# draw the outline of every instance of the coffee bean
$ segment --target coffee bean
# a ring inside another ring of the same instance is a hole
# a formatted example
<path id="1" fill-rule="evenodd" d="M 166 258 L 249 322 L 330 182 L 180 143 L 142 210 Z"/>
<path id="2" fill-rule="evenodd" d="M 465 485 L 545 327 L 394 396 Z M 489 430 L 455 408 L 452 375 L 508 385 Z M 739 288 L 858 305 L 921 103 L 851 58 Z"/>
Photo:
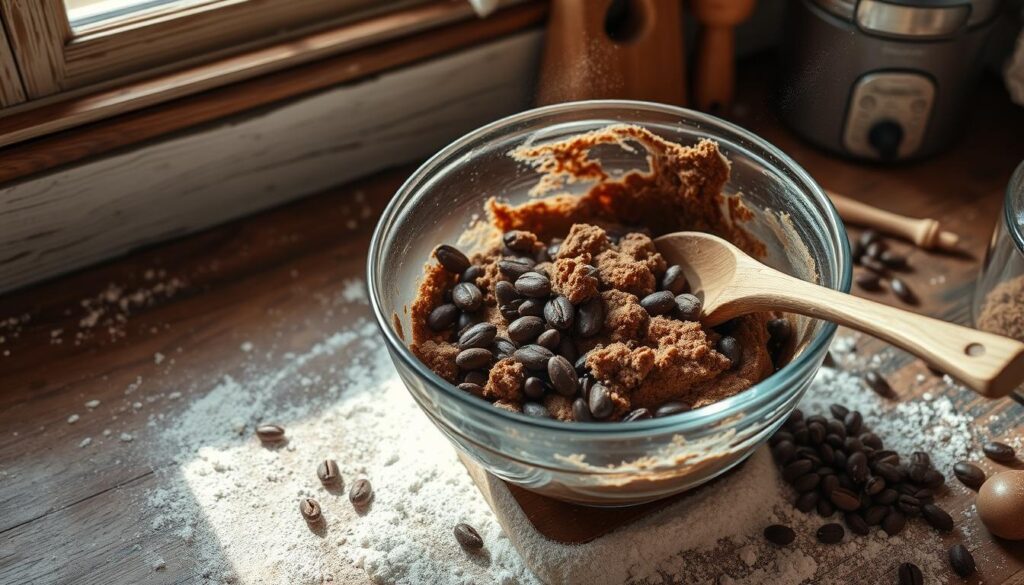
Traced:
<path id="1" fill-rule="evenodd" d="M 463 391 L 478 397 L 484 397 L 484 390 L 483 385 L 477 383 L 471 382 L 463 382 L 458 384 L 458 388 Z"/>
<path id="2" fill-rule="evenodd" d="M 824 518 L 831 517 L 835 512 L 835 508 L 833 504 L 828 500 L 823 498 L 824 499 L 819 499 L 817 506 L 817 511 L 820 516 Z"/>
<path id="3" fill-rule="evenodd" d="M 549 329 L 540 334 L 537 339 L 537 344 L 550 350 L 556 352 L 561 341 L 561 335 L 557 330 Z"/>
<path id="4" fill-rule="evenodd" d="M 824 440 L 826 433 L 824 425 L 817 421 L 815 421 L 808 424 L 809 442 L 814 445 L 820 445 Z"/>
<path id="5" fill-rule="evenodd" d="M 547 372 L 552 386 L 557 393 L 566 397 L 571 397 L 576 394 L 578 387 L 578 378 L 572 364 L 565 358 L 561 356 L 556 355 L 548 359 L 547 366 Z"/>
<path id="6" fill-rule="evenodd" d="M 590 390 L 588 400 L 588 405 L 593 416 L 598 419 L 602 419 L 608 417 L 612 412 L 614 407 L 609 390 L 602 384 L 596 382 Z"/>
<path id="7" fill-rule="evenodd" d="M 513 354 L 514 358 L 525 365 L 527 369 L 534 371 L 546 371 L 548 361 L 555 355 L 548 349 L 538 345 L 531 344 L 520 347 Z"/>
<path id="8" fill-rule="evenodd" d="M 916 305 L 918 301 L 916 296 L 905 282 L 899 278 L 893 277 L 890 282 L 890 288 L 894 294 L 902 301 L 907 304 Z"/>
<path id="9" fill-rule="evenodd" d="M 670 292 L 674 296 L 682 293 L 686 290 L 687 282 L 682 269 L 679 265 L 671 265 L 666 270 L 661 282 L 661 290 Z"/>
<path id="10" fill-rule="evenodd" d="M 488 379 L 488 375 L 485 371 L 475 370 L 466 373 L 463 379 L 463 382 L 471 383 L 476 384 L 482 386 L 486 383 Z"/>
<path id="11" fill-rule="evenodd" d="M 544 330 L 545 326 L 545 321 L 539 317 L 531 316 L 525 316 L 517 319 L 508 325 L 508 336 L 514 342 L 522 344 L 535 340 Z"/>
<path id="12" fill-rule="evenodd" d="M 582 376 L 589 371 L 586 362 L 590 352 L 580 355 L 574 363 L 574 367 L 578 375 Z"/>
<path id="13" fill-rule="evenodd" d="M 792 324 L 787 318 L 773 318 L 768 321 L 766 325 L 771 341 L 777 344 L 782 344 L 788 341 L 792 334 Z"/>
<path id="14" fill-rule="evenodd" d="M 857 435 L 861 430 L 863 422 L 862 416 L 860 412 L 855 410 L 849 412 L 844 419 L 844 425 L 849 435 Z"/>
<path id="15" fill-rule="evenodd" d="M 472 265 L 463 271 L 460 277 L 460 282 L 471 282 L 475 284 L 475 281 L 485 273 L 483 267 L 476 265 Z"/>
<path id="16" fill-rule="evenodd" d="M 928 488 L 934 489 L 939 487 L 945 483 L 945 478 L 943 474 L 934 469 L 930 469 L 926 471 L 920 484 Z"/>
<path id="17" fill-rule="evenodd" d="M 536 263 L 533 259 L 524 257 L 506 257 L 498 261 L 498 269 L 501 274 L 513 280 L 517 279 L 524 274 L 533 270 Z"/>
<path id="18" fill-rule="evenodd" d="M 860 258 L 860 265 L 876 274 L 881 276 L 886 274 L 888 271 L 887 266 L 877 259 L 865 254 L 865 255 Z"/>
<path id="19" fill-rule="evenodd" d="M 932 527 L 941 532 L 948 532 L 952 530 L 954 526 L 954 522 L 951 516 L 944 510 L 934 504 L 924 504 L 921 508 L 921 513 L 924 518 Z"/>
<path id="20" fill-rule="evenodd" d="M 926 504 L 930 504 L 934 503 L 934 493 L 929 489 L 925 488 L 915 492 L 914 497 L 920 501 L 922 505 Z"/>
<path id="21" fill-rule="evenodd" d="M 912 516 L 921 513 L 921 503 L 913 495 L 901 494 L 897 500 L 896 507 L 905 514 Z"/>
<path id="22" fill-rule="evenodd" d="M 878 291 L 881 287 L 881 279 L 879 275 L 873 272 L 865 272 L 859 272 L 855 278 L 855 282 L 857 286 L 864 290 L 871 291 Z"/>
<path id="23" fill-rule="evenodd" d="M 466 331 L 473 326 L 484 321 L 482 310 L 474 313 L 465 312 L 460 314 L 457 323 L 456 328 L 457 334 L 461 336 Z"/>
<path id="24" fill-rule="evenodd" d="M 522 408 L 525 415 L 536 418 L 551 418 L 550 413 L 544 405 L 534 402 L 524 402 Z"/>
<path id="25" fill-rule="evenodd" d="M 369 503 L 373 496 L 373 491 L 371 483 L 366 478 L 360 478 L 354 482 L 349 491 L 349 501 L 356 507 L 364 507 Z"/>
<path id="26" fill-rule="evenodd" d="M 473 312 L 479 309 L 483 302 L 483 294 L 475 284 L 466 282 L 456 284 L 452 291 L 452 299 L 454 304 L 460 309 L 467 312 Z"/>
<path id="27" fill-rule="evenodd" d="M 460 349 L 479 348 L 488 348 L 494 341 L 497 335 L 497 329 L 495 325 L 487 322 L 481 322 L 470 327 L 460 335 L 458 342 Z"/>
<path id="28" fill-rule="evenodd" d="M 574 341 L 567 335 L 562 335 L 560 339 L 557 350 L 558 354 L 563 356 L 575 365 L 576 360 L 579 358 L 578 350 Z"/>
<path id="29" fill-rule="evenodd" d="M 565 331 L 571 329 L 574 321 L 574 317 L 575 309 L 571 302 L 564 296 L 557 296 L 546 303 L 544 310 L 544 316 L 548 324 L 552 327 L 558 330 Z"/>
<path id="30" fill-rule="evenodd" d="M 894 536 L 901 532 L 905 526 L 906 522 L 906 518 L 903 513 L 897 510 L 891 510 L 882 521 L 881 525 L 883 530 L 890 536 Z"/>
<path id="31" fill-rule="evenodd" d="M 507 357 L 511 357 L 518 348 L 517 344 L 506 338 L 497 336 L 492 346 L 492 349 L 498 359 L 502 359 Z"/>
<path id="32" fill-rule="evenodd" d="M 450 245 L 440 245 L 433 252 L 434 256 L 446 271 L 455 274 L 462 274 L 466 269 L 470 267 L 470 261 L 462 252 Z"/>
<path id="33" fill-rule="evenodd" d="M 834 448 L 827 443 L 823 443 L 817 446 L 819 456 L 820 456 L 824 464 L 829 465 L 834 461 Z"/>
<path id="34" fill-rule="evenodd" d="M 605 310 L 603 299 L 599 296 L 595 296 L 578 307 L 576 318 L 576 331 L 579 336 L 584 338 L 591 337 L 599 333 L 604 324 Z"/>
<path id="35" fill-rule="evenodd" d="M 801 425 L 794 427 L 793 433 L 795 442 L 799 445 L 807 445 L 809 438 L 809 432 L 806 424 L 801 423 Z"/>
<path id="36" fill-rule="evenodd" d="M 793 482 L 793 487 L 798 493 L 807 492 L 815 489 L 820 484 L 821 476 L 816 473 L 810 473 L 800 477 Z"/>
<path id="37" fill-rule="evenodd" d="M 885 242 L 881 240 L 877 240 L 866 246 L 865 250 L 865 254 L 871 258 L 880 259 L 881 254 L 888 248 Z"/>
<path id="38" fill-rule="evenodd" d="M 806 422 L 808 425 L 812 423 L 816 423 L 825 426 L 827 423 L 828 419 L 821 415 L 816 414 L 806 418 Z"/>
<path id="39" fill-rule="evenodd" d="M 319 523 L 322 519 L 322 513 L 320 504 L 315 499 L 309 498 L 303 498 L 300 502 L 299 508 L 300 513 L 307 523 L 312 524 Z"/>
<path id="40" fill-rule="evenodd" d="M 890 398 L 894 396 L 893 390 L 885 378 L 876 371 L 870 370 L 864 374 L 864 380 L 870 389 L 880 396 Z"/>
<path id="41" fill-rule="evenodd" d="M 675 300 L 675 296 L 668 290 L 651 293 L 640 300 L 640 305 L 652 316 L 664 315 L 669 313 L 676 307 Z"/>
<path id="42" fill-rule="evenodd" d="M 515 280 L 515 288 L 521 295 L 532 298 L 546 298 L 550 295 L 551 289 L 551 281 L 545 276 L 536 272 L 526 272 Z"/>
<path id="43" fill-rule="evenodd" d="M 583 398 L 576 398 L 572 405 L 572 411 L 575 420 L 579 422 L 589 422 L 593 420 L 587 401 Z"/>
<path id="44" fill-rule="evenodd" d="M 929 470 L 929 466 L 926 464 L 911 462 L 907 469 L 907 475 L 912 482 L 919 483 L 923 483 L 925 475 Z"/>
<path id="45" fill-rule="evenodd" d="M 785 441 L 793 442 L 793 437 L 791 433 L 783 428 L 777 431 L 769 437 L 768 444 L 773 447 L 779 443 Z"/>
<path id="46" fill-rule="evenodd" d="M 765 539 L 774 544 L 781 546 L 785 546 L 791 544 L 795 539 L 795 533 L 790 527 L 778 524 L 774 524 L 766 527 L 763 532 Z"/>
<path id="47" fill-rule="evenodd" d="M 877 476 L 882 477 L 888 484 L 895 485 L 906 480 L 906 475 L 902 468 L 885 462 L 876 462 L 873 466 L 873 470 Z"/>
<path id="48" fill-rule="evenodd" d="M 854 483 L 860 485 L 865 483 L 868 477 L 869 469 L 866 455 L 861 451 L 852 453 L 848 456 L 846 469 L 847 474 Z"/>
<path id="49" fill-rule="evenodd" d="M 490 364 L 493 357 L 492 353 L 488 349 L 482 348 L 470 348 L 460 351 L 456 356 L 456 363 L 461 370 L 474 370 L 482 368 Z"/>
<path id="50" fill-rule="evenodd" d="M 557 258 L 560 250 L 560 247 L 563 241 L 562 238 L 552 238 L 552 239 L 547 247 L 547 252 L 549 257 L 553 259 Z"/>
<path id="51" fill-rule="evenodd" d="M 833 444 L 833 447 L 841 447 L 846 437 L 846 432 L 844 424 L 839 420 L 829 420 L 826 425 L 827 434 L 834 435 L 839 439 L 839 445 Z"/>
<path id="52" fill-rule="evenodd" d="M 907 268 L 907 258 L 890 250 L 885 250 L 877 257 L 883 264 L 895 270 L 903 270 Z"/>
<path id="53" fill-rule="evenodd" d="M 516 252 L 533 252 L 534 240 L 529 232 L 518 230 L 511 230 L 504 233 L 502 237 L 503 242 L 506 247 Z"/>
<path id="54" fill-rule="evenodd" d="M 625 416 L 620 422 L 631 422 L 640 420 L 644 420 L 652 418 L 652 414 L 648 409 L 644 408 L 639 408 L 632 411 Z"/>
<path id="55" fill-rule="evenodd" d="M 794 504 L 797 509 L 805 513 L 808 513 L 816 508 L 817 504 L 820 499 L 820 495 L 818 491 L 813 490 L 799 494 Z"/>
<path id="56" fill-rule="evenodd" d="M 731 364 L 729 369 L 735 369 L 740 365 L 743 355 L 741 346 L 736 338 L 729 336 L 724 336 L 719 340 L 716 348 L 718 352 L 728 358 Z"/>
<path id="57" fill-rule="evenodd" d="M 282 441 L 285 437 L 285 429 L 279 425 L 273 424 L 261 424 L 255 428 L 256 435 L 262 443 L 273 443 Z"/>
<path id="58" fill-rule="evenodd" d="M 827 497 L 835 490 L 841 488 L 840 483 L 839 476 L 835 475 L 828 475 L 823 477 L 820 484 L 820 491 Z"/>
<path id="59" fill-rule="evenodd" d="M 691 294 L 680 294 L 675 297 L 674 301 L 676 306 L 676 316 L 683 321 L 699 321 L 702 309 L 702 303 L 699 298 Z"/>
<path id="60" fill-rule="evenodd" d="M 876 450 L 879 450 L 883 448 L 883 444 L 880 438 L 876 434 L 869 432 L 865 433 L 862 433 L 859 438 L 862 444 Z"/>
<path id="61" fill-rule="evenodd" d="M 864 518 L 866 523 L 871 526 L 879 525 L 891 509 L 887 506 L 878 504 L 869 506 L 865 513 Z"/>
<path id="62" fill-rule="evenodd" d="M 337 463 L 331 459 L 326 459 L 317 466 L 317 475 L 320 481 L 325 485 L 333 485 L 338 483 L 341 479 L 339 469 Z"/>
<path id="63" fill-rule="evenodd" d="M 991 460 L 1001 463 L 1008 463 L 1012 462 L 1016 459 L 1016 455 L 1014 449 L 1005 443 L 992 441 L 983 445 L 983 453 Z"/>
<path id="64" fill-rule="evenodd" d="M 841 525 L 837 523 L 830 523 L 822 526 L 817 530 L 816 536 L 819 542 L 826 544 L 835 544 L 841 542 L 845 534 L 845 531 Z"/>
<path id="65" fill-rule="evenodd" d="M 892 450 L 880 449 L 870 455 L 869 460 L 874 464 L 884 463 L 898 466 L 900 461 L 899 455 Z"/>
<path id="66" fill-rule="evenodd" d="M 661 405 L 655 410 L 654 417 L 659 418 L 672 415 L 690 411 L 692 408 L 689 404 L 676 401 L 668 402 Z"/>
<path id="67" fill-rule="evenodd" d="M 805 459 L 799 459 L 787 465 L 783 469 L 782 478 L 789 483 L 793 483 L 796 479 L 813 471 L 814 467 L 814 463 L 812 461 Z"/>
<path id="68" fill-rule="evenodd" d="M 515 300 L 519 298 L 519 296 L 512 283 L 505 281 L 498 281 L 495 285 L 495 297 L 498 305 L 509 305 Z"/>
<path id="69" fill-rule="evenodd" d="M 790 427 L 802 421 L 804 416 L 802 410 L 796 407 L 790 414 L 785 422 L 786 427 Z"/>
<path id="70" fill-rule="evenodd" d="M 850 436 L 845 439 L 843 443 L 844 449 L 849 453 L 859 452 L 863 450 L 863 446 L 859 439 L 859 438 Z"/>
<path id="71" fill-rule="evenodd" d="M 772 452 L 775 459 L 779 464 L 784 464 L 790 461 L 795 454 L 795 445 L 790 441 L 782 441 L 772 447 Z"/>
<path id="72" fill-rule="evenodd" d="M 427 318 L 427 325 L 434 331 L 441 331 L 449 328 L 455 323 L 459 316 L 459 309 L 453 304 L 449 303 L 445 303 L 433 309 Z"/>
<path id="73" fill-rule="evenodd" d="M 540 299 L 525 299 L 519 306 L 517 310 L 521 316 L 526 316 L 543 317 L 545 302 Z"/>
<path id="74" fill-rule="evenodd" d="M 871 476 L 866 482 L 864 486 L 864 493 L 871 495 L 876 495 L 885 489 L 886 485 L 886 480 L 879 476 Z"/>
<path id="75" fill-rule="evenodd" d="M 537 377 L 529 377 L 525 380 L 523 389 L 526 396 L 531 399 L 538 400 L 542 398 L 546 389 L 544 381 Z"/>
<path id="76" fill-rule="evenodd" d="M 460 523 L 455 526 L 453 530 L 455 538 L 461 547 L 467 551 L 476 551 L 482 548 L 484 543 L 476 529 L 469 525 L 464 523 Z"/>
<path id="77" fill-rule="evenodd" d="M 955 464 L 953 470 L 955 475 L 960 482 L 971 489 L 978 490 L 986 479 L 986 474 L 982 469 L 975 465 L 966 461 L 962 461 Z"/>
<path id="78" fill-rule="evenodd" d="M 898 491 L 892 488 L 887 488 L 873 498 L 874 502 L 881 505 L 893 505 L 897 500 L 899 495 Z"/>
<path id="79" fill-rule="evenodd" d="M 845 511 L 852 511 L 857 510 L 860 506 L 860 498 L 852 491 L 845 488 L 838 488 L 829 493 L 829 499 L 838 509 Z"/>
<path id="80" fill-rule="evenodd" d="M 859 244 L 865 249 L 873 243 L 877 241 L 880 241 L 881 237 L 879 233 L 874 230 L 870 229 L 865 229 L 860 235 L 858 239 Z"/>
<path id="81" fill-rule="evenodd" d="M 856 513 L 849 513 L 844 514 L 844 521 L 846 525 L 854 534 L 863 535 L 867 535 L 870 533 L 870 529 L 864 517 Z"/>
<path id="82" fill-rule="evenodd" d="M 510 322 L 522 316 L 518 312 L 517 305 L 499 305 L 499 311 L 502 316 L 506 322 Z"/>
<path id="83" fill-rule="evenodd" d="M 924 585 L 924 580 L 921 569 L 917 565 L 907 562 L 899 564 L 898 571 L 898 579 L 899 585 Z"/>
<path id="84" fill-rule="evenodd" d="M 957 544 L 950 548 L 948 554 L 949 562 L 954 572 L 961 577 L 965 578 L 970 576 L 975 573 L 976 569 L 975 561 L 969 550 L 962 544 Z"/>

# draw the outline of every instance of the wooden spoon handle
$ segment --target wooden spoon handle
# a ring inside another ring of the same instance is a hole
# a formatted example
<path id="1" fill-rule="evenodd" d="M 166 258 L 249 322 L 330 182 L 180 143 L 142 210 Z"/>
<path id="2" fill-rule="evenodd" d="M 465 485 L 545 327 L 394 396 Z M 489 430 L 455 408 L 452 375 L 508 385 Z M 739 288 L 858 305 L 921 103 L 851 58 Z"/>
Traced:
<path id="1" fill-rule="evenodd" d="M 943 230 L 937 220 L 929 218 L 915 218 L 903 216 L 844 197 L 828 190 L 827 193 L 845 222 L 868 227 L 906 239 L 925 249 L 938 249 L 955 252 L 959 241 L 958 234 Z"/>
<path id="2" fill-rule="evenodd" d="M 838 323 L 878 337 L 917 356 L 970 387 L 981 395 L 992 398 L 1006 396 L 1024 381 L 1024 344 L 1013 339 L 973 329 L 839 292 L 771 270 L 772 275 L 766 282 L 764 271 L 757 275 L 761 299 L 746 298 L 754 303 Z"/>

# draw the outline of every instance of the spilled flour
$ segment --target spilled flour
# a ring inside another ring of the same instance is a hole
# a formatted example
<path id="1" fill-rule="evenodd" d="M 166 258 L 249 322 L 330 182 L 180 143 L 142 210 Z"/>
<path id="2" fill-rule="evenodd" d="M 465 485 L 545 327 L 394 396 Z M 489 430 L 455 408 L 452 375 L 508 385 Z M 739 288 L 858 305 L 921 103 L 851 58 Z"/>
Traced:
<path id="1" fill-rule="evenodd" d="M 149 491 L 146 504 L 157 513 L 152 528 L 185 540 L 203 582 L 259 584 L 380 583 L 703 583 L 714 584 L 895 582 L 894 570 L 899 561 L 914 561 L 926 572 L 926 582 L 948 580 L 941 539 L 921 522 L 911 522 L 901 536 L 887 539 L 881 531 L 832 546 L 818 545 L 813 534 L 823 519 L 796 512 L 765 448 L 721 482 L 628 527 L 584 545 L 572 546 L 548 542 L 535 532 L 506 491 L 496 492 L 497 514 L 486 504 L 449 444 L 418 409 L 396 375 L 375 324 L 364 319 L 299 353 L 287 355 L 287 366 L 224 379 L 167 422 L 156 449 L 177 463 L 157 471 L 159 488 Z M 862 388 L 859 378 L 838 371 L 822 370 L 804 399 L 811 413 L 839 400 L 864 412 L 865 421 L 894 448 L 905 454 L 922 447 L 931 451 L 940 469 L 970 454 L 975 443 L 966 416 L 957 413 L 948 399 L 889 404 Z M 452 535 L 452 527 L 461 521 L 476 526 L 486 544 L 481 555 L 464 554 Z M 368 510 L 359 515 L 347 500 L 347 488 L 361 476 L 372 481 L 376 495 Z M 277 448 L 262 447 L 252 434 L 254 424 L 276 422 L 287 428 L 288 442 Z M 798 536 L 793 546 L 778 549 L 761 538 L 762 527 L 776 521 L 792 525 Z M 302 496 L 319 500 L 327 523 L 323 530 L 311 532 L 297 511 Z M 337 460 L 345 486 L 329 491 L 318 482 L 314 469 L 325 457 Z M 360 287 L 346 285 L 346 302 L 366 303 Z M 259 360 L 260 348 L 245 348 L 252 360 Z"/>

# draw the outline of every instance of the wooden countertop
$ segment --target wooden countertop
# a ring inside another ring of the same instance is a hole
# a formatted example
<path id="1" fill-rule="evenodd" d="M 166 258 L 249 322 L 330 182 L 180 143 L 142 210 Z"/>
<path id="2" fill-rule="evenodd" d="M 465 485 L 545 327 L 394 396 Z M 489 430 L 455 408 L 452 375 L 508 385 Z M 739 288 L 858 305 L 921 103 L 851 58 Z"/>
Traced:
<path id="1" fill-rule="evenodd" d="M 183 399 L 147 404 L 147 412 L 179 413 L 194 388 L 205 388 L 244 367 L 238 344 L 248 339 L 302 347 L 369 311 L 326 314 L 317 296 L 335 294 L 347 278 L 363 278 L 366 250 L 376 216 L 410 169 L 403 168 L 157 247 L 0 298 L 0 583 L 175 583 L 193 580 L 186 544 L 174 535 L 148 531 L 148 509 L 121 506 L 155 485 L 154 469 L 173 463 L 154 459 L 144 446 L 152 433 L 145 416 L 132 416 L 132 398 L 124 393 L 141 380 L 149 394 L 184 393 Z M 921 310 L 965 323 L 974 280 L 1011 173 L 1024 154 L 1024 109 L 1012 106 L 996 79 L 986 79 L 973 97 L 965 138 L 953 149 L 927 161 L 891 168 L 851 163 L 815 150 L 790 135 L 763 106 L 769 71 L 759 59 L 740 76 L 738 121 L 786 150 L 827 188 L 903 214 L 936 217 L 962 236 L 965 256 L 932 255 L 903 245 L 916 269 L 907 279 L 922 300 Z M 973 414 L 994 437 L 1024 433 L 1024 407 L 1008 399 L 990 402 L 965 392 L 950 396 L 961 410 Z M 985 573 L 985 583 L 1020 583 L 1024 577 L 1024 543 L 988 543 L 982 555 L 1004 555 L 1008 561 Z M 123 415 L 101 449 L 86 450 L 78 446 L 83 437 L 101 438 L 110 418 L 84 416 L 72 425 L 66 419 L 93 398 Z M 900 354 L 885 367 L 895 388 L 903 389 L 925 367 L 911 357 Z M 86 307 L 82 300 L 101 296 L 111 283 L 142 294 L 121 306 L 98 300 Z M 149 561 L 131 550 L 139 542 L 165 559 L 168 568 L 156 575 Z M 967 497 L 949 503 L 955 518 L 969 505 Z M 84 319 L 100 305 L 108 308 L 95 325 Z M 861 351 L 874 352 L 884 346 L 871 340 Z M 885 292 L 869 295 L 885 302 L 898 303 Z M 358 217 L 364 201 L 372 208 L 369 217 Z M 173 360 L 173 369 L 156 359 L 157 353 Z M 132 441 L 114 440 L 122 433 L 132 436 Z M 988 416 L 1002 413 L 996 424 Z"/>

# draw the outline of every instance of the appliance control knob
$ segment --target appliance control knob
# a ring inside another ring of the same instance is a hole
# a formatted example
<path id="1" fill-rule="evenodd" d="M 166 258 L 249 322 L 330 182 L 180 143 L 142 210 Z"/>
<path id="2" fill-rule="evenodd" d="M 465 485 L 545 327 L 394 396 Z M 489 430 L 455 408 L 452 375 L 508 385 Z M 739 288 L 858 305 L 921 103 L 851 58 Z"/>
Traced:
<path id="1" fill-rule="evenodd" d="M 900 144 L 903 138 L 903 129 L 898 122 L 891 120 L 882 120 L 872 125 L 868 133 L 868 142 L 883 160 L 893 160 L 898 157 Z"/>

